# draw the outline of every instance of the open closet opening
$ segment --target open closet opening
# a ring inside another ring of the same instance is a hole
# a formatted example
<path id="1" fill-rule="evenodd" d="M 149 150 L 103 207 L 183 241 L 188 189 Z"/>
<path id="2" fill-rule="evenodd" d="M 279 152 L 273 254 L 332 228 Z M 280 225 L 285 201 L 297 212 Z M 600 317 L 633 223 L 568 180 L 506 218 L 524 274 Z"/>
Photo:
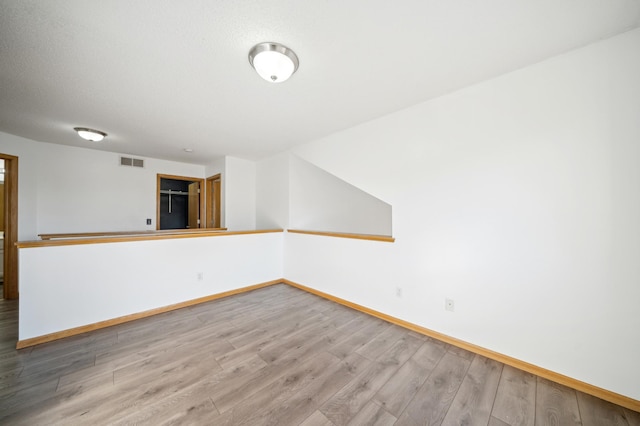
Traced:
<path id="1" fill-rule="evenodd" d="M 158 174 L 157 183 L 157 215 L 156 226 L 158 230 L 171 229 L 190 229 L 203 227 L 204 207 L 204 179 L 180 176 L 164 175 Z"/>

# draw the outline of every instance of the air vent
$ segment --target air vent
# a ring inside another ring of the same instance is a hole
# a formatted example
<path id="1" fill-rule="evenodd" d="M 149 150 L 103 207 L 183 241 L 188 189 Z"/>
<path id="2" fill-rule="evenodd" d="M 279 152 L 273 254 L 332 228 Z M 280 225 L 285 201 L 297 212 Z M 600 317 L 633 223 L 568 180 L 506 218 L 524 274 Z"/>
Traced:
<path id="1" fill-rule="evenodd" d="M 126 157 L 120 157 L 120 165 L 123 166 L 127 166 L 143 168 L 144 166 L 144 161 L 145 160 L 141 159 Z"/>

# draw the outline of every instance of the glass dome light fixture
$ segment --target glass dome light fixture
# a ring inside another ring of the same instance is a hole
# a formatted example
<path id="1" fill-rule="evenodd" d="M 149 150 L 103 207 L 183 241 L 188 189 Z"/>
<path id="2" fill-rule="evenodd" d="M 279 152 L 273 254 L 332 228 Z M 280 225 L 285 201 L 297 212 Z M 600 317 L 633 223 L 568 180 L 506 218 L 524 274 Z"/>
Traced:
<path id="1" fill-rule="evenodd" d="M 277 83 L 286 81 L 298 69 L 299 63 L 297 55 L 290 49 L 282 44 L 271 42 L 259 43 L 251 49 L 249 53 L 249 62 L 259 75 L 268 82 Z"/>
<path id="2" fill-rule="evenodd" d="M 89 141 L 98 142 L 102 141 L 107 135 L 107 133 L 100 131 L 88 128 L 82 127 L 75 127 L 74 129 L 78 134 L 82 138 Z"/>

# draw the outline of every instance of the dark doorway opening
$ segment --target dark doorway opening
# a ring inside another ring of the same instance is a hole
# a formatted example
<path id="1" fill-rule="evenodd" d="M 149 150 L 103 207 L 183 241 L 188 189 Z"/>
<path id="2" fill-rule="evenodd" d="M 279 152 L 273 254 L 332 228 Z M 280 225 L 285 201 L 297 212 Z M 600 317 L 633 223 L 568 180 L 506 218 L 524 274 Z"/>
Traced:
<path id="1" fill-rule="evenodd" d="M 157 214 L 157 229 L 190 229 L 202 227 L 202 222 L 204 203 L 203 179 L 176 176 L 162 175 L 158 175 Z"/>

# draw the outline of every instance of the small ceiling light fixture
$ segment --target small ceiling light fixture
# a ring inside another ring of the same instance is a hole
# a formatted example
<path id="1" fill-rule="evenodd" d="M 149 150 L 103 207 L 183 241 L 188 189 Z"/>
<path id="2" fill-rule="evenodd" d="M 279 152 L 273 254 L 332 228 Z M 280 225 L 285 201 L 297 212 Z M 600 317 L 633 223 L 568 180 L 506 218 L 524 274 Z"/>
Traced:
<path id="1" fill-rule="evenodd" d="M 193 149 L 191 148 L 184 148 L 184 152 L 191 153 L 193 152 Z"/>
<path id="2" fill-rule="evenodd" d="M 298 57 L 292 50 L 285 46 L 278 43 L 271 42 L 259 43 L 251 49 L 249 53 L 249 61 L 258 74 L 264 79 L 269 82 L 278 83 L 286 81 L 298 69 L 299 63 Z"/>
<path id="3" fill-rule="evenodd" d="M 101 131 L 96 130 L 88 128 L 80 127 L 75 127 L 74 129 L 78 134 L 82 138 L 89 141 L 98 142 L 102 141 L 107 134 Z"/>

